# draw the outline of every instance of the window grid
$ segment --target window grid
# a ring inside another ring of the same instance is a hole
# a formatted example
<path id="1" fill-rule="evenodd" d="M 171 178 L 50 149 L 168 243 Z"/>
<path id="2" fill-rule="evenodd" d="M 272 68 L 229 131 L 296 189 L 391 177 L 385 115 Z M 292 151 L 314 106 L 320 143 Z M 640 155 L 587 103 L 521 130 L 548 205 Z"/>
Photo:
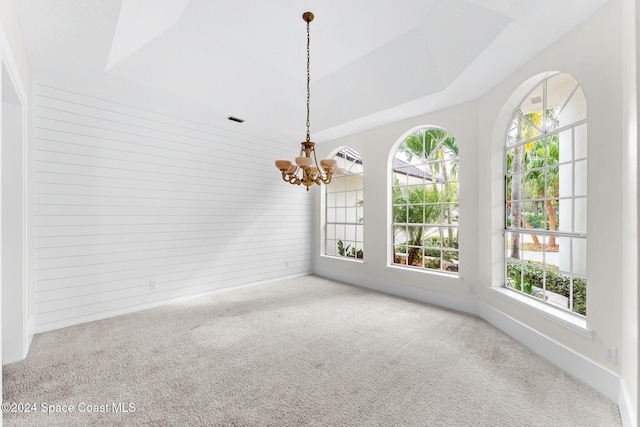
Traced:
<path id="1" fill-rule="evenodd" d="M 363 212 L 363 172 L 362 161 L 358 153 L 349 148 L 343 148 L 334 157 L 338 164 L 339 172 L 334 175 L 330 184 L 325 187 L 325 255 L 341 257 L 347 257 L 357 260 L 362 261 L 364 257 L 363 246 L 363 229 L 364 225 Z"/>
<path id="2" fill-rule="evenodd" d="M 586 317 L 586 248 L 587 244 L 586 225 L 586 170 L 587 166 L 586 143 L 586 106 L 581 88 L 572 77 L 562 74 L 546 80 L 528 96 L 515 113 L 507 137 L 505 149 L 505 286 Z M 542 110 L 532 108 L 527 102 L 541 87 L 543 96 Z M 554 92 L 556 106 L 550 105 L 547 96 L 550 89 Z"/>
<path id="3" fill-rule="evenodd" d="M 459 182 L 457 178 L 458 164 L 458 149 L 454 138 L 442 129 L 426 128 L 417 131 L 402 142 L 395 153 L 392 175 L 393 179 L 392 191 L 393 233 L 393 264 L 414 269 L 443 271 L 452 274 L 457 274 L 459 257 L 458 244 L 458 188 Z"/>

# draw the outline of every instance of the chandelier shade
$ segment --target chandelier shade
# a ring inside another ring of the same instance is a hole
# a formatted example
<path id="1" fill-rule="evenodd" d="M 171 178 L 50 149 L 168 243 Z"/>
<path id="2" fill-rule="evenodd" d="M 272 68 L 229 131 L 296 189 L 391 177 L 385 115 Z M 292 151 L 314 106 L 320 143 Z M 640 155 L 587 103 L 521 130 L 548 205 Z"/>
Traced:
<path id="1" fill-rule="evenodd" d="M 332 175 L 337 167 L 337 161 L 329 159 L 322 160 L 318 163 L 314 147 L 315 143 L 310 140 L 310 29 L 309 24 L 314 18 L 313 12 L 305 12 L 302 16 L 306 23 L 307 33 L 307 116 L 306 125 L 307 129 L 305 141 L 302 142 L 299 156 L 295 158 L 295 164 L 287 160 L 276 160 L 275 165 L 281 171 L 283 180 L 294 185 L 304 185 L 308 192 L 311 185 L 330 184 Z"/>

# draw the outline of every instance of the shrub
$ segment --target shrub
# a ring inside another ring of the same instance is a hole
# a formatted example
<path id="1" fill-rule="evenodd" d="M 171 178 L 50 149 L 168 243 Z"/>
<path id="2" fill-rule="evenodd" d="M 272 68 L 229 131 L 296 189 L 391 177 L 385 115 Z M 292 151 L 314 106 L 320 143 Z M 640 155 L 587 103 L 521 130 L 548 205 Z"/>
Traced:
<path id="1" fill-rule="evenodd" d="M 543 215 L 526 214 L 525 217 L 526 221 L 530 224 L 532 228 L 539 229 L 545 229 L 548 227 L 544 226 L 544 215 Z"/>
<path id="2" fill-rule="evenodd" d="M 434 236 L 424 239 L 423 244 L 427 247 L 440 247 L 440 236 Z M 448 237 L 444 237 L 443 247 L 450 248 L 458 249 L 458 242 L 457 238 L 453 239 L 453 242 L 450 242 L 450 239 Z"/>
<path id="3" fill-rule="evenodd" d="M 525 214 L 525 218 L 531 227 L 535 229 L 542 229 L 549 230 L 549 224 L 545 222 L 545 215 L 543 214 L 535 215 L 531 213 L 527 213 L 529 214 Z M 556 225 L 556 230 L 559 229 L 559 220 L 560 220 L 558 211 L 556 214 L 556 219 L 555 217 Z"/>
<path id="4" fill-rule="evenodd" d="M 440 260 L 439 258 L 425 258 L 424 268 L 436 269 L 440 269 L 441 265 Z"/>
<path id="5" fill-rule="evenodd" d="M 509 259 L 507 262 L 507 277 L 513 281 L 511 287 L 529 294 L 533 294 L 533 287 L 543 288 L 544 271 L 536 266 L 532 261 L 525 264 Z M 546 290 L 559 294 L 569 298 L 570 294 L 571 278 L 568 276 L 555 271 L 546 270 Z M 586 283 L 583 279 L 573 278 L 573 311 L 582 315 L 586 315 Z M 522 283 L 522 277 L 524 277 L 524 283 Z"/>
<path id="6" fill-rule="evenodd" d="M 428 257 L 432 257 L 439 258 L 440 256 L 440 250 L 438 249 L 425 249 L 424 251 L 424 255 Z"/>

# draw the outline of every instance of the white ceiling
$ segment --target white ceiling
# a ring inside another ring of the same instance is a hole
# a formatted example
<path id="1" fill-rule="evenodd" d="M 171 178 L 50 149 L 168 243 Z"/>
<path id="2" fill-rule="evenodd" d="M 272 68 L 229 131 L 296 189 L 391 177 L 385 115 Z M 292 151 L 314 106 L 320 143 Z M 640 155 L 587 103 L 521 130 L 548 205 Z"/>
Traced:
<path id="1" fill-rule="evenodd" d="M 306 29 L 301 14 L 310 9 L 316 16 L 311 25 L 311 138 L 318 142 L 477 98 L 603 5 L 607 0 L 308 0 L 237 0 L 225 2 L 208 0 L 15 0 L 32 68 L 37 75 L 56 76 L 97 85 L 122 81 L 178 96 L 206 106 L 215 122 L 231 115 L 245 119 L 247 125 L 260 129 L 277 129 L 279 134 L 305 138 Z"/>

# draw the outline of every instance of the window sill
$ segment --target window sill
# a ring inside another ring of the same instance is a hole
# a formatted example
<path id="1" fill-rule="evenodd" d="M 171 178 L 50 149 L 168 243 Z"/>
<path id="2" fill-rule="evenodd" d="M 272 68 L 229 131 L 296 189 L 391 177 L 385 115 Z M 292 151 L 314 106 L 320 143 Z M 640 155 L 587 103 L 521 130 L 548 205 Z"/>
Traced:
<path id="1" fill-rule="evenodd" d="M 516 305 L 540 316 L 591 340 L 595 339 L 593 330 L 588 329 L 586 319 L 580 316 L 550 305 L 536 299 L 502 287 L 491 287 L 488 292 Z"/>
<path id="2" fill-rule="evenodd" d="M 359 264 L 364 264 L 364 259 L 362 258 L 356 258 L 343 256 L 325 255 L 321 255 L 321 258 L 332 260 L 339 260 L 343 262 L 349 262 Z"/>
<path id="3" fill-rule="evenodd" d="M 433 277 L 444 280 L 448 280 L 458 282 L 461 280 L 459 274 L 452 273 L 448 273 L 420 268 L 411 268 L 398 266 L 394 264 L 390 264 L 392 265 L 387 265 L 387 269 L 396 272 L 400 272 L 417 275 L 422 277 L 426 276 Z"/>

